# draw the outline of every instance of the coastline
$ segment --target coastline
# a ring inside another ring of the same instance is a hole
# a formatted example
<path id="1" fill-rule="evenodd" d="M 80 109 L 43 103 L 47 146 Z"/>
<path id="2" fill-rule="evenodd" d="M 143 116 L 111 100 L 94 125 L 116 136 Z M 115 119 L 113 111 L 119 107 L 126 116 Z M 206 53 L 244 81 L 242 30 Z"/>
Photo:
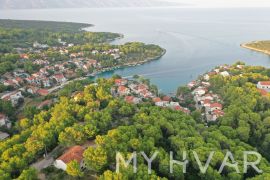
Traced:
<path id="1" fill-rule="evenodd" d="M 91 73 L 94 75 L 89 75 L 85 77 L 94 77 L 99 74 L 107 72 L 114 70 L 121 69 L 119 68 L 131 67 L 135 66 L 142 65 L 149 62 L 160 59 L 160 58 L 166 54 L 166 49 L 162 48 L 162 50 L 163 50 L 161 54 L 155 57 L 149 58 L 147 58 L 141 61 L 131 63 L 127 63 L 125 64 L 112 67 L 102 69 L 94 73 Z"/>
<path id="2" fill-rule="evenodd" d="M 122 68 L 135 66 L 140 65 L 142 65 L 148 62 L 149 62 L 160 59 L 160 58 L 166 54 L 166 49 L 162 48 L 162 50 L 163 50 L 161 54 L 155 57 L 150 58 L 146 58 L 145 60 L 132 63 L 129 63 L 113 67 L 107 68 L 102 69 L 96 72 L 89 75 L 87 75 L 73 79 L 70 80 L 58 86 L 48 89 L 49 93 L 50 94 L 61 89 L 66 85 L 67 85 L 72 82 L 86 79 L 90 77 L 96 78 L 95 77 L 98 75 L 102 73 L 108 72 L 114 70 Z"/>
<path id="3" fill-rule="evenodd" d="M 259 42 L 257 41 L 253 41 L 255 42 L 248 43 L 244 43 L 240 44 L 241 47 L 251 50 L 258 52 L 263 53 L 267 55 L 270 55 L 270 51 L 260 49 L 249 46 L 249 44 Z"/>

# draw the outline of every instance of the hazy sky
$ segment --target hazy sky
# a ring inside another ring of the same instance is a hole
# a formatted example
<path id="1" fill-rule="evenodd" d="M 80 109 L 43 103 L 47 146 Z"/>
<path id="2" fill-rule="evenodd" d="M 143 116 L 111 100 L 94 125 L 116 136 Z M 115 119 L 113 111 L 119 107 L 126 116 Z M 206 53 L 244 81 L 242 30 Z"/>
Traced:
<path id="1" fill-rule="evenodd" d="M 189 4 L 193 4 L 200 7 L 270 7 L 270 0 L 163 0 L 165 1 L 169 1 L 180 2 Z"/>

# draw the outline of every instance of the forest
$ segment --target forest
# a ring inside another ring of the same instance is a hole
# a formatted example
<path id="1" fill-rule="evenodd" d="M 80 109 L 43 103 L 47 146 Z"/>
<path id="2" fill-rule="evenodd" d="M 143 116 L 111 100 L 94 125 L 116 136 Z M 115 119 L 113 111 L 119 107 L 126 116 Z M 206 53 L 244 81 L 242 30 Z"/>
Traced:
<path id="1" fill-rule="evenodd" d="M 269 99 L 260 96 L 253 83 L 267 78 L 270 72 L 267 68 L 247 66 L 244 70 L 230 70 L 235 76 L 224 78 L 217 75 L 210 79 L 214 85 L 211 90 L 223 93 L 226 109 L 226 115 L 217 122 L 207 126 L 203 123 L 184 113 L 165 108 L 156 107 L 149 101 L 145 101 L 137 105 L 127 103 L 120 98 L 113 98 L 110 91 L 115 79 L 98 79 L 96 84 L 88 84 L 76 99 L 62 96 L 59 102 L 49 109 L 35 114 L 33 118 L 25 118 L 18 122 L 17 126 L 19 133 L 6 141 L 0 143 L 0 168 L 2 179 L 16 178 L 21 179 L 37 179 L 37 171 L 29 167 L 29 165 L 39 159 L 46 150 L 50 151 L 58 146 L 67 147 L 75 145 L 82 145 L 88 141 L 95 141 L 96 146 L 87 148 L 83 155 L 87 170 L 81 171 L 76 161 L 69 162 L 66 172 L 49 167 L 43 171 L 49 179 L 86 179 L 93 176 L 106 180 L 111 179 L 228 179 L 270 179 L 269 154 L 269 115 L 268 108 L 270 104 Z M 152 172 L 148 175 L 147 164 L 142 157 L 138 157 L 138 168 L 137 173 L 133 173 L 132 165 L 127 168 L 120 166 L 120 173 L 115 172 L 116 164 L 115 157 L 117 152 L 123 153 L 127 159 L 134 151 L 139 152 L 144 151 L 149 157 L 156 151 L 160 152 L 158 156 L 152 163 Z M 264 156 L 258 167 L 264 172 L 261 174 L 257 173 L 251 168 L 247 168 L 247 173 L 243 173 L 243 151 L 258 151 Z M 169 173 L 169 151 L 173 151 L 175 159 L 182 160 L 183 152 L 187 151 L 188 164 L 185 174 L 180 166 L 175 165 L 173 174 Z M 241 172 L 237 174 L 234 168 L 226 167 L 222 173 L 217 172 L 227 151 L 232 152 Z M 206 162 L 211 151 L 216 151 L 208 169 L 205 174 L 201 173 L 192 152 L 197 152 L 202 162 Z"/>

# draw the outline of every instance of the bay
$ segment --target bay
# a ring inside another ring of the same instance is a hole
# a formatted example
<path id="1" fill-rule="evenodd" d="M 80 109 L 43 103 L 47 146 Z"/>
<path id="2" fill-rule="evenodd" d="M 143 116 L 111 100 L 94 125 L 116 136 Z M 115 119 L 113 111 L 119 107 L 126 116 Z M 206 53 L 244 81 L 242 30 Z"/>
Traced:
<path id="1" fill-rule="evenodd" d="M 48 9 L 14 10 L 0 10 L 0 19 L 46 20 L 78 22 L 94 24 L 96 26 L 86 29 L 90 31 L 99 31 L 116 32 L 124 34 L 125 38 L 112 42 L 117 44 L 132 41 L 139 41 L 149 43 L 158 44 L 167 50 L 166 54 L 158 60 L 150 62 L 140 66 L 124 68 L 100 74 L 101 77 L 109 77 L 113 74 L 118 74 L 125 77 L 135 75 L 133 74 L 143 75 L 151 80 L 164 93 L 171 93 L 175 92 L 178 86 L 183 85 L 194 79 L 199 75 L 209 70 L 218 65 L 225 64 L 230 64 L 240 60 L 252 65 L 270 66 L 270 57 L 266 55 L 248 50 L 240 47 L 240 43 L 256 40 L 263 40 L 270 39 L 270 8 L 183 8 L 176 8 L 169 7 L 165 8 L 102 8 L 80 9 Z"/>

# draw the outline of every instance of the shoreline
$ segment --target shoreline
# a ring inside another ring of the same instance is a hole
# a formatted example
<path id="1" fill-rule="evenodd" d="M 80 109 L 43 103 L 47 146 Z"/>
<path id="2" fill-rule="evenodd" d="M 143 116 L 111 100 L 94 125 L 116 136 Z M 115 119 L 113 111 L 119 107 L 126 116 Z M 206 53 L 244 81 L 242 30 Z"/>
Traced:
<path id="1" fill-rule="evenodd" d="M 132 67 L 145 64 L 146 63 L 157 60 L 164 56 L 166 53 L 166 49 L 162 48 L 163 52 L 162 51 L 161 55 L 151 58 L 147 58 L 141 61 L 130 63 L 125 64 L 112 67 L 108 68 L 105 68 L 101 70 L 94 73 L 95 75 L 92 76 L 90 75 L 84 77 L 91 77 L 95 78 L 97 75 L 107 72 L 119 69 L 128 67 Z"/>
<path id="2" fill-rule="evenodd" d="M 260 49 L 249 46 L 249 44 L 259 42 L 257 41 L 253 41 L 255 42 L 248 43 L 244 43 L 240 44 L 241 47 L 251 50 L 265 54 L 270 56 L 270 51 Z"/>
<path id="3" fill-rule="evenodd" d="M 151 58 L 146 58 L 145 60 L 132 63 L 125 64 L 113 67 L 107 68 L 105 68 L 95 73 L 94 73 L 93 77 L 90 73 L 90 75 L 87 75 L 73 79 L 70 80 L 62 84 L 49 89 L 48 88 L 49 94 L 50 94 L 59 90 L 63 88 L 67 85 L 72 82 L 77 81 L 83 80 L 89 78 L 96 78 L 97 76 L 98 75 L 107 72 L 115 70 L 122 68 L 129 67 L 137 66 L 138 65 L 142 65 L 149 62 L 160 59 L 160 58 L 166 54 L 166 49 L 162 48 L 163 52 L 162 51 L 161 55 Z"/>

